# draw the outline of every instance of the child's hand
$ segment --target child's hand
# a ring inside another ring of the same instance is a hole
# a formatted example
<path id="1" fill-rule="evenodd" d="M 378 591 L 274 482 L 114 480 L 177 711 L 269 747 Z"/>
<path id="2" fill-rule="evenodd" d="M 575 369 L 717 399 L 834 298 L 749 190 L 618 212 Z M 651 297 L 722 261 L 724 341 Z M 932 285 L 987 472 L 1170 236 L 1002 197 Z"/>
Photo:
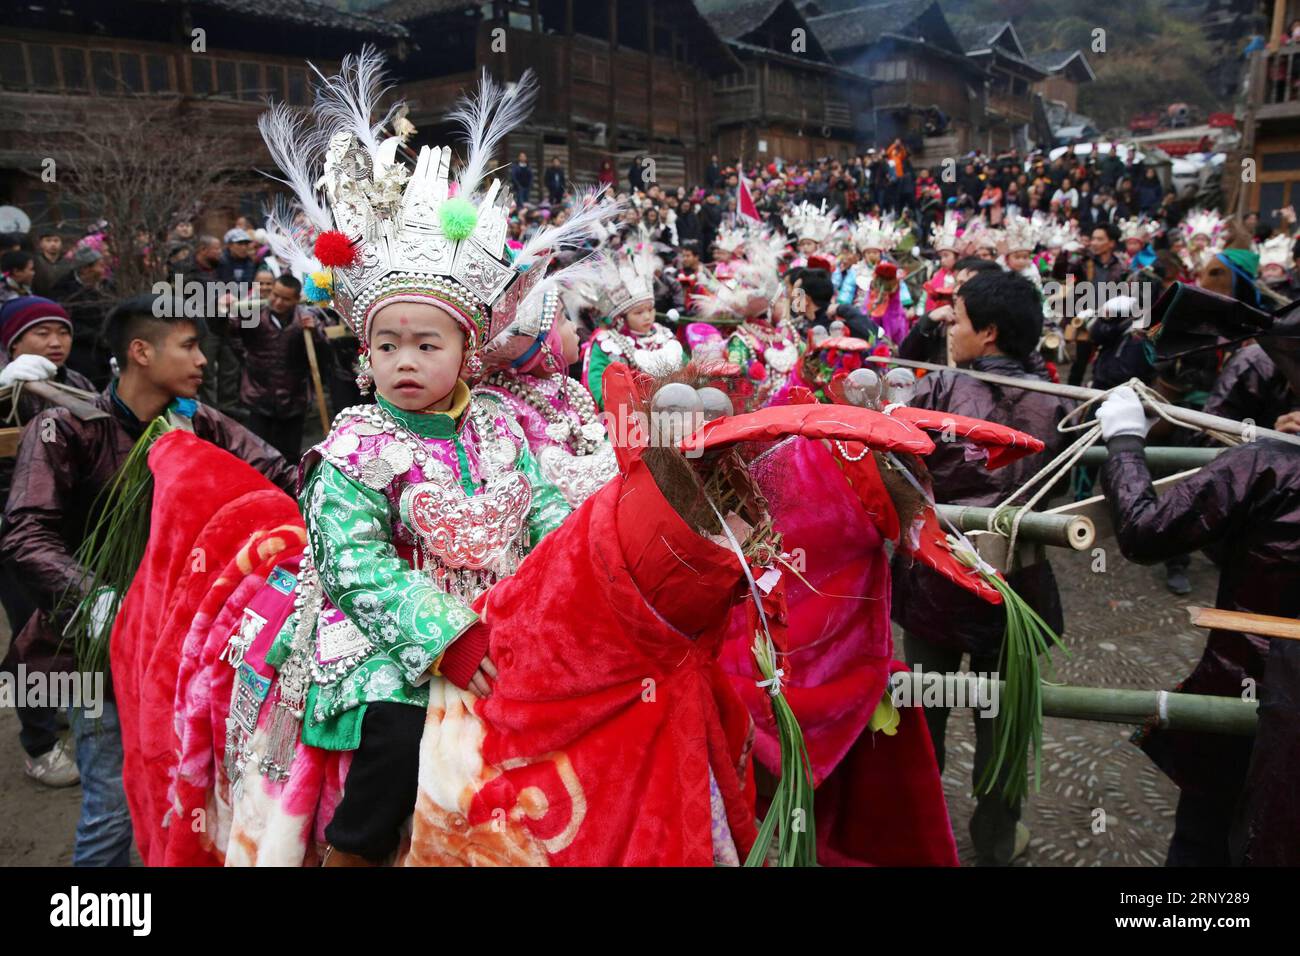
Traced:
<path id="1" fill-rule="evenodd" d="M 478 669 L 473 676 L 467 689 L 481 698 L 485 698 L 491 695 L 491 682 L 497 678 L 497 672 L 493 663 L 488 656 L 484 656 Z"/>

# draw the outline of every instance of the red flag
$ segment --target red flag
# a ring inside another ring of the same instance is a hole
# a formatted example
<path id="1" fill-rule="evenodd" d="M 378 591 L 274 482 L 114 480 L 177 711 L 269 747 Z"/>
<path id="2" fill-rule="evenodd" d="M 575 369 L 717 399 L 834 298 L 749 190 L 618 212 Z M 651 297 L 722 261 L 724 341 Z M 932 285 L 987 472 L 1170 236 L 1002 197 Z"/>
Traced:
<path id="1" fill-rule="evenodd" d="M 757 222 L 762 221 L 748 187 L 747 182 L 742 173 L 739 178 L 737 207 L 739 215 L 745 216 Z"/>

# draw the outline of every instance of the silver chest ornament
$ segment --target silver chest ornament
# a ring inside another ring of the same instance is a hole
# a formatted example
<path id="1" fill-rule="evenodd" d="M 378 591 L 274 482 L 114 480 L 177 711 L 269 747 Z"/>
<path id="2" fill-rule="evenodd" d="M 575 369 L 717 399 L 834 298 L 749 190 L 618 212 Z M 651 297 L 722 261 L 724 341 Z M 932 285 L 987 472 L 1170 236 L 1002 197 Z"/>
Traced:
<path id="1" fill-rule="evenodd" d="M 763 360 L 766 365 L 775 372 L 782 375 L 788 375 L 794 367 L 799 357 L 798 349 L 787 341 L 767 345 L 764 350 Z"/>
<path id="2" fill-rule="evenodd" d="M 598 491 L 618 474 L 618 465 L 612 444 L 605 442 L 594 453 L 577 457 L 560 444 L 544 447 L 538 455 L 538 464 L 544 476 L 559 490 L 571 507 L 576 508 Z"/>
<path id="3" fill-rule="evenodd" d="M 532 489 L 526 477 L 517 470 L 493 475 L 479 494 L 467 496 L 459 484 L 440 481 L 423 482 L 407 486 L 402 493 L 401 512 L 408 525 L 418 537 L 425 552 L 448 568 L 479 570 L 492 569 L 511 552 L 525 527 L 532 500 Z"/>

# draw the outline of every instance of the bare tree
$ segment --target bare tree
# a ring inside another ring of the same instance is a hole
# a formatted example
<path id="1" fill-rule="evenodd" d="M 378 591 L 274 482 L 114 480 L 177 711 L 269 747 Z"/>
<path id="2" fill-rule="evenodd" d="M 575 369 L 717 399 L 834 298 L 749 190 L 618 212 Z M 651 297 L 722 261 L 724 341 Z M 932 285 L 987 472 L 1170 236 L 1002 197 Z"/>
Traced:
<path id="1" fill-rule="evenodd" d="M 130 97 L 104 98 L 77 123 L 35 137 L 43 154 L 55 160 L 54 184 L 61 199 L 79 204 L 93 217 L 107 220 L 112 251 L 115 291 L 122 296 L 148 291 L 156 281 L 169 278 L 164 247 L 178 211 L 195 209 L 238 174 L 250 172 L 250 157 L 241 139 L 209 124 L 198 130 L 180 100 Z"/>

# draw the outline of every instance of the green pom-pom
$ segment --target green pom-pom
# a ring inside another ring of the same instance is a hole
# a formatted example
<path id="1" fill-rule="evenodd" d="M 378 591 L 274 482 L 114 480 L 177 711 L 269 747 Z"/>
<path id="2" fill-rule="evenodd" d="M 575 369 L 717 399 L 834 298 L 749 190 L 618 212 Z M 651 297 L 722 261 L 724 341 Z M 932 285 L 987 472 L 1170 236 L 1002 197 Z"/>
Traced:
<path id="1" fill-rule="evenodd" d="M 442 203 L 439 214 L 443 232 L 450 239 L 458 242 L 469 237 L 473 232 L 477 223 L 477 211 L 471 202 L 461 197 L 452 197 Z"/>

